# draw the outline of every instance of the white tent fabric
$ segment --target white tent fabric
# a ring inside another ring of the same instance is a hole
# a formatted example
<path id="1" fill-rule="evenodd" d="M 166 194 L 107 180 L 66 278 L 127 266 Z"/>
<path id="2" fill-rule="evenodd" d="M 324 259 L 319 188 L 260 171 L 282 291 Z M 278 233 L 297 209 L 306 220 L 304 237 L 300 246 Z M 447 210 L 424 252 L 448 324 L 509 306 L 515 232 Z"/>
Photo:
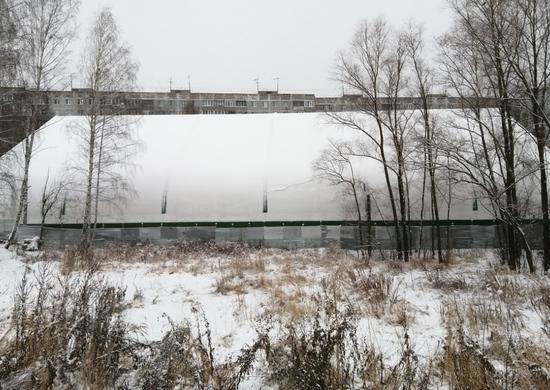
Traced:
<path id="1" fill-rule="evenodd" d="M 133 168 L 125 172 L 135 193 L 119 208 L 101 204 L 98 222 L 187 222 L 260 221 L 319 221 L 353 219 L 349 206 L 351 199 L 342 195 L 341 190 L 318 178 L 312 166 L 330 140 L 352 140 L 358 135 L 349 129 L 332 123 L 325 114 L 297 114 L 144 116 L 132 118 L 135 134 L 142 148 L 131 162 Z M 40 197 L 47 176 L 50 182 L 66 174 L 75 166 L 79 150 L 79 141 L 73 132 L 85 123 L 86 117 L 55 117 L 38 132 L 38 140 L 30 171 L 30 192 L 29 223 L 40 223 Z M 379 205 L 383 208 L 385 199 L 383 172 L 380 164 L 372 160 L 362 159 L 358 175 L 373 188 L 379 188 Z M 81 222 L 82 200 L 82 188 L 73 188 L 66 193 L 73 202 L 67 205 L 63 223 Z M 463 219 L 484 218 L 480 213 L 472 213 L 471 201 L 456 201 L 452 217 Z M 58 223 L 60 216 L 57 211 L 48 218 L 48 223 Z M 263 212 L 264 191 L 267 195 L 268 213 Z M 161 213 L 164 192 L 166 195 L 166 214 Z M 413 200 L 413 207 L 419 203 Z"/>
<path id="2" fill-rule="evenodd" d="M 139 118 L 134 127 L 141 149 L 132 161 L 134 168 L 127 171 L 136 196 L 128 198 L 121 209 L 103 206 L 98 220 L 105 222 L 231 221 L 295 220 L 318 220 L 341 219 L 346 218 L 345 203 L 340 201 L 339 190 L 316 178 L 312 164 L 331 137 L 341 139 L 345 130 L 328 124 L 325 116 L 317 114 L 267 114 L 263 115 L 185 116 L 146 116 Z M 38 222 L 41 190 L 49 171 L 50 181 L 70 169 L 75 163 L 79 145 L 74 133 L 75 124 L 86 120 L 82 117 L 53 118 L 40 132 L 38 146 L 31 167 L 31 206 L 29 210 L 29 222 Z M 65 222 L 79 222 L 79 213 L 72 209 L 67 211 Z M 381 171 L 373 161 L 372 165 L 373 179 L 378 178 Z M 162 199 L 165 192 L 167 201 L 166 214 L 161 214 Z M 264 188 L 267 194 L 268 212 L 263 214 Z M 54 222 L 57 216 L 52 215 L 49 221 Z"/>

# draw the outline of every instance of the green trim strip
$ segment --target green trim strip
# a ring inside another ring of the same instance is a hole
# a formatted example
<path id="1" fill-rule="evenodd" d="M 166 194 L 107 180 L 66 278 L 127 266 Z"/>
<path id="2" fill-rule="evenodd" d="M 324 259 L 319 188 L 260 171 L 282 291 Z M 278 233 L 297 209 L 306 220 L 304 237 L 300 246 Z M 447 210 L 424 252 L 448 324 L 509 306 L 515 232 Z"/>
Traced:
<path id="1" fill-rule="evenodd" d="M 118 228 L 165 227 L 208 227 L 223 228 L 268 227 L 301 226 L 356 226 L 358 221 L 344 220 L 332 220 L 330 221 L 265 221 L 245 222 L 241 221 L 231 222 L 154 222 L 138 223 L 134 222 L 126 223 L 98 223 L 97 228 L 114 229 Z M 479 226 L 492 226 L 502 224 L 498 220 L 487 219 L 485 220 L 444 220 L 440 221 L 440 226 L 466 226 L 470 225 Z M 45 227 L 53 228 L 74 229 L 81 229 L 83 224 L 46 224 Z M 430 226 L 435 225 L 430 221 L 424 221 L 417 220 L 409 222 L 409 226 Z M 393 221 L 371 221 L 371 226 L 394 226 Z M 524 220 L 521 224 L 531 224 L 541 222 L 541 220 Z M 26 226 L 41 226 L 38 224 L 29 224 Z"/>

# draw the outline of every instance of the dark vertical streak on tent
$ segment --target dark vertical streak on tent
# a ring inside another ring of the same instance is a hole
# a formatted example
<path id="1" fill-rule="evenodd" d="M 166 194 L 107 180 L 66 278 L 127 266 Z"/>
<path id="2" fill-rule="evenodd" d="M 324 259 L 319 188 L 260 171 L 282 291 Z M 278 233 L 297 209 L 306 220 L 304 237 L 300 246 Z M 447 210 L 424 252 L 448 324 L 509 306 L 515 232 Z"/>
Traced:
<path id="1" fill-rule="evenodd" d="M 65 196 L 62 203 L 59 214 L 59 219 L 62 220 L 66 213 L 66 204 L 67 200 L 66 196 Z"/>
<path id="2" fill-rule="evenodd" d="M 167 191 L 165 190 L 163 194 L 161 208 L 161 214 L 166 214 L 167 212 Z"/>

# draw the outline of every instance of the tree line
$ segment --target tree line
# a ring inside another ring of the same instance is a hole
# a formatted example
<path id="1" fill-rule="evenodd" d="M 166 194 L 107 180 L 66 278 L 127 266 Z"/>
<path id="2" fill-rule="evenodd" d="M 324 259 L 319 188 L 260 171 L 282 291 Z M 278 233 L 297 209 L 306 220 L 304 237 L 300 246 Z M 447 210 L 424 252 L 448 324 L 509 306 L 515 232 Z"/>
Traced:
<path id="1" fill-rule="evenodd" d="M 412 22 L 404 28 L 395 28 L 382 18 L 365 21 L 358 29 L 349 47 L 340 53 L 336 65 L 336 78 L 347 89 L 360 96 L 352 113 L 327 113 L 332 120 L 357 135 L 355 142 L 332 141 L 314 166 L 321 175 L 350 192 L 359 224 L 371 218 L 371 209 L 388 208 L 398 258 L 408 262 L 412 252 L 411 220 L 430 221 L 433 227 L 431 256 L 445 263 L 450 243 L 448 221 L 459 184 L 472 189 L 473 200 L 499 221 L 498 237 L 503 261 L 512 269 L 519 269 L 524 258 L 530 271 L 535 272 L 537 260 L 526 233 L 524 222 L 536 211 L 542 222 L 542 261 L 544 272 L 550 268 L 550 232 L 546 154 L 549 123 L 547 97 L 549 72 L 550 0 L 447 0 L 453 20 L 450 30 L 433 41 L 426 38 L 421 26 Z M 138 66 L 129 47 L 121 38 L 113 13 L 107 7 L 97 14 L 83 46 L 79 65 L 81 82 L 90 92 L 83 121 L 74 122 L 70 133 L 80 141 L 80 155 L 65 177 L 46 181 L 41 191 L 41 217 L 43 224 L 56 203 L 61 219 L 70 203 L 81 200 L 83 226 L 79 250 L 87 256 L 94 239 L 100 202 L 117 203 L 132 191 L 122 169 L 137 149 L 130 118 L 123 115 L 124 108 L 106 110 L 105 99 L 117 99 L 117 91 L 135 91 Z M 15 189 L 15 222 L 6 243 L 7 248 L 14 243 L 19 225 L 27 221 L 29 174 L 41 114 L 41 92 L 68 84 L 67 65 L 70 45 L 75 37 L 79 0 L 0 0 L 0 52 L 16 54 L 16 68 L 11 61 L 0 61 L 0 83 L 7 83 L 7 75 L 15 72 L 18 84 L 25 87 L 23 131 L 25 135 L 19 153 L 11 159 L 4 158 L 0 182 L 4 188 Z M 434 91 L 443 91 L 462 98 L 463 107 L 449 115 L 438 115 L 430 106 Z M 360 160 L 374 161 L 382 168 L 384 188 L 373 188 L 363 176 Z M 367 255 L 373 251 L 370 230 L 359 229 L 362 251 Z M 397 100 L 403 96 L 417 96 L 420 103 L 408 110 L 402 110 Z M 487 108 L 484 100 L 487 96 L 495 100 L 497 108 Z M 419 241 L 426 240 L 421 229 Z"/>
<path id="2" fill-rule="evenodd" d="M 49 174 L 40 193 L 40 215 L 43 226 L 49 214 L 57 210 L 61 220 L 68 206 L 83 200 L 82 216 L 83 226 L 78 250 L 84 256 L 89 256 L 98 219 L 99 202 L 115 203 L 122 201 L 131 189 L 121 169 L 131 158 L 137 147 L 130 118 L 124 116 L 124 108 L 106 108 L 105 100 L 117 98 L 119 91 L 131 91 L 137 89 L 136 79 L 138 64 L 132 56 L 129 45 L 122 40 L 114 15 L 109 8 L 104 8 L 97 13 L 84 41 L 79 63 L 79 76 L 84 87 L 90 90 L 83 121 L 75 121 L 67 125 L 69 135 L 76 138 L 79 144 L 79 154 L 73 165 L 68 167 L 64 176 L 50 181 Z M 24 120 L 19 123 L 25 135 L 20 148 L 3 158 L 2 175 L 3 183 L 10 183 L 11 190 L 15 190 L 17 200 L 13 226 L 5 244 L 6 249 L 14 244 L 20 224 L 26 224 L 29 199 L 29 171 L 33 155 L 36 151 L 40 135 L 36 130 L 41 124 L 43 92 L 68 85 L 70 76 L 67 69 L 70 46 L 76 35 L 76 20 L 81 0 L 0 0 L 0 20 L 9 21 L 9 33 L 0 32 L 0 47 L 17 55 L 11 62 L 0 62 L 0 75 L 7 75 L 9 70 L 12 77 L 0 78 L 12 88 L 15 76 L 17 86 L 25 88 L 24 96 L 17 101 L 23 108 Z M 0 96 L 2 102 L 7 100 Z"/>
<path id="3" fill-rule="evenodd" d="M 349 91 L 360 96 L 352 113 L 328 113 L 331 120 L 357 136 L 352 141 L 333 140 L 315 163 L 315 168 L 320 175 L 350 194 L 360 226 L 365 224 L 366 199 L 384 203 L 392 223 L 397 258 L 408 261 L 413 250 L 411 220 L 429 221 L 432 228 L 431 256 L 444 263 L 451 247 L 448 222 L 453 200 L 460 188 L 469 188 L 474 209 L 482 206 L 498 223 L 498 238 L 501 259 L 512 269 L 519 269 L 524 259 L 530 272 L 536 272 L 537 260 L 525 230 L 525 220 L 539 216 L 542 226 L 542 266 L 545 273 L 550 267 L 550 234 L 547 173 L 548 132 L 550 128 L 548 92 L 550 44 L 550 2 L 546 0 L 448 0 L 453 22 L 449 31 L 432 40 L 426 38 L 421 25 L 411 22 L 404 28 L 396 28 L 382 18 L 367 20 L 358 28 L 349 47 L 339 54 L 335 69 L 336 79 Z M 435 90 L 462 97 L 463 107 L 448 114 L 429 109 Z M 365 160 L 376 162 L 383 173 L 385 185 L 380 188 L 369 187 L 368 172 L 360 169 Z M 372 237 L 359 228 L 359 238 L 364 256 L 372 249 Z M 407 111 L 397 105 L 400 96 L 416 96 L 418 103 Z M 487 108 L 486 97 L 495 101 L 495 107 Z M 419 240 L 422 247 L 424 229 L 420 229 Z"/>

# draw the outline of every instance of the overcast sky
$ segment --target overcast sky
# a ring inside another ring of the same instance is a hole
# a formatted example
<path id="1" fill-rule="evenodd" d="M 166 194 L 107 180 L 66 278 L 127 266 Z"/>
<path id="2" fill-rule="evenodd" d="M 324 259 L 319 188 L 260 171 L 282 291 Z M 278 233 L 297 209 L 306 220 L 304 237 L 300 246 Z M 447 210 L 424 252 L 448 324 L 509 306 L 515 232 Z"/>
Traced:
<path id="1" fill-rule="evenodd" d="M 280 77 L 280 90 L 290 92 L 309 92 L 321 95 L 337 94 L 340 88 L 329 77 L 338 51 L 346 47 L 361 20 L 382 15 L 399 27 L 411 19 L 423 22 L 427 33 L 433 36 L 446 30 L 451 22 L 445 0 L 175 0 L 83 0 L 79 19 L 79 38 L 83 39 L 94 17 L 103 6 L 111 6 L 121 28 L 123 39 L 129 42 L 141 66 L 139 78 L 143 90 L 168 90 L 172 79 L 174 88 L 186 88 L 190 74 L 192 90 L 197 91 L 255 91 L 255 78 L 260 78 L 260 89 L 275 89 L 275 77 Z M 75 52 L 80 49 L 77 40 Z"/>

